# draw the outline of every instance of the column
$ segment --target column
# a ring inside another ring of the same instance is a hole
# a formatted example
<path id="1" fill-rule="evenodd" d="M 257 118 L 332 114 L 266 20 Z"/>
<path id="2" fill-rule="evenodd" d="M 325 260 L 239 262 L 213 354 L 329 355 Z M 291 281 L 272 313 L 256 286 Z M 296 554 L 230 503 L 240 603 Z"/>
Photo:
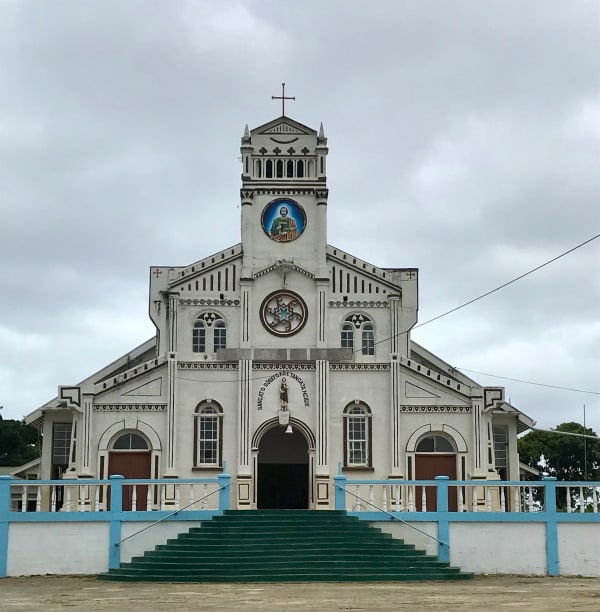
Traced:
<path id="1" fill-rule="evenodd" d="M 167 345 L 168 349 L 167 356 L 167 439 L 165 477 L 177 477 L 176 460 L 176 420 L 177 398 L 177 302 L 179 295 L 177 292 L 168 292 L 168 299 L 167 330 L 168 338 Z"/>
<path id="2" fill-rule="evenodd" d="M 316 360 L 315 365 L 316 391 L 316 461 L 315 487 L 316 491 L 315 500 L 316 509 L 330 508 L 330 502 L 328 454 L 328 438 L 329 386 L 329 360 Z"/>
<path id="3" fill-rule="evenodd" d="M 252 359 L 242 359 L 238 361 L 239 381 L 238 447 L 237 488 L 238 509 L 250 509 L 252 504 L 252 470 L 251 459 L 252 455 L 251 442 L 251 410 L 254 404 L 252 396 Z"/>

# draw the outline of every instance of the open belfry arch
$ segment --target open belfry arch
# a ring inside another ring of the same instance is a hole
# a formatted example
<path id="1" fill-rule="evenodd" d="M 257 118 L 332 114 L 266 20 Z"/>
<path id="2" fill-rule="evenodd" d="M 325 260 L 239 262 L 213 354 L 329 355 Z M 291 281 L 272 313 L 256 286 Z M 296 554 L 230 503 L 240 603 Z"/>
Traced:
<path id="1" fill-rule="evenodd" d="M 327 179 L 328 142 L 322 124 L 317 131 L 285 115 L 285 102 L 292 99 L 281 90 L 282 116 L 251 130 L 246 125 L 241 137 L 241 242 L 181 267 L 151 265 L 149 272 L 149 316 L 157 330 L 154 337 L 76 385 L 59 387 L 59 395 L 29 415 L 26 420 L 43 429 L 42 478 L 106 477 L 114 466 L 121 467 L 129 456 L 150 478 L 209 478 L 225 469 L 232 477 L 232 500 L 237 508 L 277 507 L 332 508 L 334 497 L 333 479 L 339 469 L 358 478 L 417 479 L 422 472 L 453 469 L 452 477 L 490 480 L 519 478 L 516 435 L 533 424 L 529 418 L 505 401 L 503 388 L 485 388 L 410 339 L 418 315 L 418 269 L 411 267 L 381 268 L 327 242 L 327 213 L 330 201 Z M 402 233 L 400 208 L 396 225 L 385 230 Z"/>

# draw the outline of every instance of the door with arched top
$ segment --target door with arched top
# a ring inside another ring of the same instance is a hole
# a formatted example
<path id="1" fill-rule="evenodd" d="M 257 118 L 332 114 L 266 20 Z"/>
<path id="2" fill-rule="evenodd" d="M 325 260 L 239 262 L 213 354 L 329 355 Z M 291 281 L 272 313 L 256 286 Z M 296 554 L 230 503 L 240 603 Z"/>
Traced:
<path id="1" fill-rule="evenodd" d="M 286 430 L 282 427 L 276 425 L 264 433 L 260 440 L 258 450 L 257 473 L 257 509 L 309 509 L 309 465 L 308 442 L 302 433 L 295 428 L 290 434 L 291 427 Z"/>
<path id="2" fill-rule="evenodd" d="M 151 452 L 147 441 L 137 433 L 130 432 L 122 434 L 115 440 L 109 453 L 108 470 L 108 476 L 115 475 L 122 475 L 126 479 L 149 479 L 151 475 Z M 147 499 L 148 485 L 137 485 L 135 489 L 136 497 L 136 510 L 147 510 Z M 132 510 L 133 486 L 125 485 L 123 489 L 123 510 Z M 110 489 L 108 500 L 110 508 Z"/>
<path id="3" fill-rule="evenodd" d="M 452 441 L 444 436 L 434 434 L 422 438 L 416 446 L 415 463 L 415 480 L 433 480 L 437 476 L 448 476 L 450 480 L 456 480 L 457 475 L 456 460 L 456 452 Z M 432 486 L 425 487 L 427 511 L 437 511 L 437 498 L 436 487 Z M 449 487 L 448 506 L 450 511 L 457 511 L 457 494 L 456 487 Z M 422 497 L 422 487 L 416 487 L 416 503 L 420 504 Z"/>

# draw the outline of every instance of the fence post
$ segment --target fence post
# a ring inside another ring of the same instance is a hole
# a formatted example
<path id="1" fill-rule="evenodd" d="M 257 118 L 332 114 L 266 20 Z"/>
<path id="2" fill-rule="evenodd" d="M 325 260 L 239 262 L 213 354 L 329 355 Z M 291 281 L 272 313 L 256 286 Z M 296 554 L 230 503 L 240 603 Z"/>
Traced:
<path id="1" fill-rule="evenodd" d="M 11 485 L 12 477 L 8 475 L 2 475 L 0 478 L 0 578 L 4 578 L 7 576 L 8 558 L 9 522 L 9 517 L 11 497 Z"/>
<path id="2" fill-rule="evenodd" d="M 222 511 L 230 509 L 230 490 L 231 476 L 224 472 L 218 476 L 218 481 L 220 489 L 219 492 L 219 510 Z"/>
<path id="3" fill-rule="evenodd" d="M 122 501 L 123 481 L 125 476 L 119 475 L 112 475 L 110 478 L 110 522 L 109 551 L 109 569 L 116 569 L 120 567 L 121 552 L 121 548 L 119 544 L 121 537 Z"/>
<path id="4" fill-rule="evenodd" d="M 334 476 L 335 494 L 335 510 L 346 511 L 346 488 L 347 476 L 340 474 Z"/>
<path id="5" fill-rule="evenodd" d="M 448 490 L 449 476 L 436 476 L 435 478 L 437 485 L 437 511 L 438 533 L 437 538 L 441 541 L 438 545 L 438 559 L 441 561 L 450 562 L 449 547 L 449 532 L 448 509 Z"/>
<path id="6" fill-rule="evenodd" d="M 547 563 L 547 572 L 549 576 L 559 576 L 559 558 L 557 528 L 556 497 L 556 477 L 544 477 L 544 507 L 546 522 L 546 541 Z"/>

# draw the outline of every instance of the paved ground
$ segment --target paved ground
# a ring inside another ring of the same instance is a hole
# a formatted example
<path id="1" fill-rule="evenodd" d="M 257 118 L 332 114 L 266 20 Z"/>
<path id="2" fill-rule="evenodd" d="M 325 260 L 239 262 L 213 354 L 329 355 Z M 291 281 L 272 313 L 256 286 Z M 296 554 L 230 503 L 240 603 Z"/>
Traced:
<path id="1" fill-rule="evenodd" d="M 0 610 L 63 610 L 134 611 L 157 612 L 181 610 L 258 611 L 331 611 L 442 610 L 459 609 L 464 611 L 524 609 L 528 612 L 600 610 L 600 580 L 579 578 L 546 578 L 495 576 L 477 578 L 472 581 L 401 583 L 265 584 L 129 584 L 98 582 L 92 577 L 49 577 L 9 578 L 0 580 Z"/>

